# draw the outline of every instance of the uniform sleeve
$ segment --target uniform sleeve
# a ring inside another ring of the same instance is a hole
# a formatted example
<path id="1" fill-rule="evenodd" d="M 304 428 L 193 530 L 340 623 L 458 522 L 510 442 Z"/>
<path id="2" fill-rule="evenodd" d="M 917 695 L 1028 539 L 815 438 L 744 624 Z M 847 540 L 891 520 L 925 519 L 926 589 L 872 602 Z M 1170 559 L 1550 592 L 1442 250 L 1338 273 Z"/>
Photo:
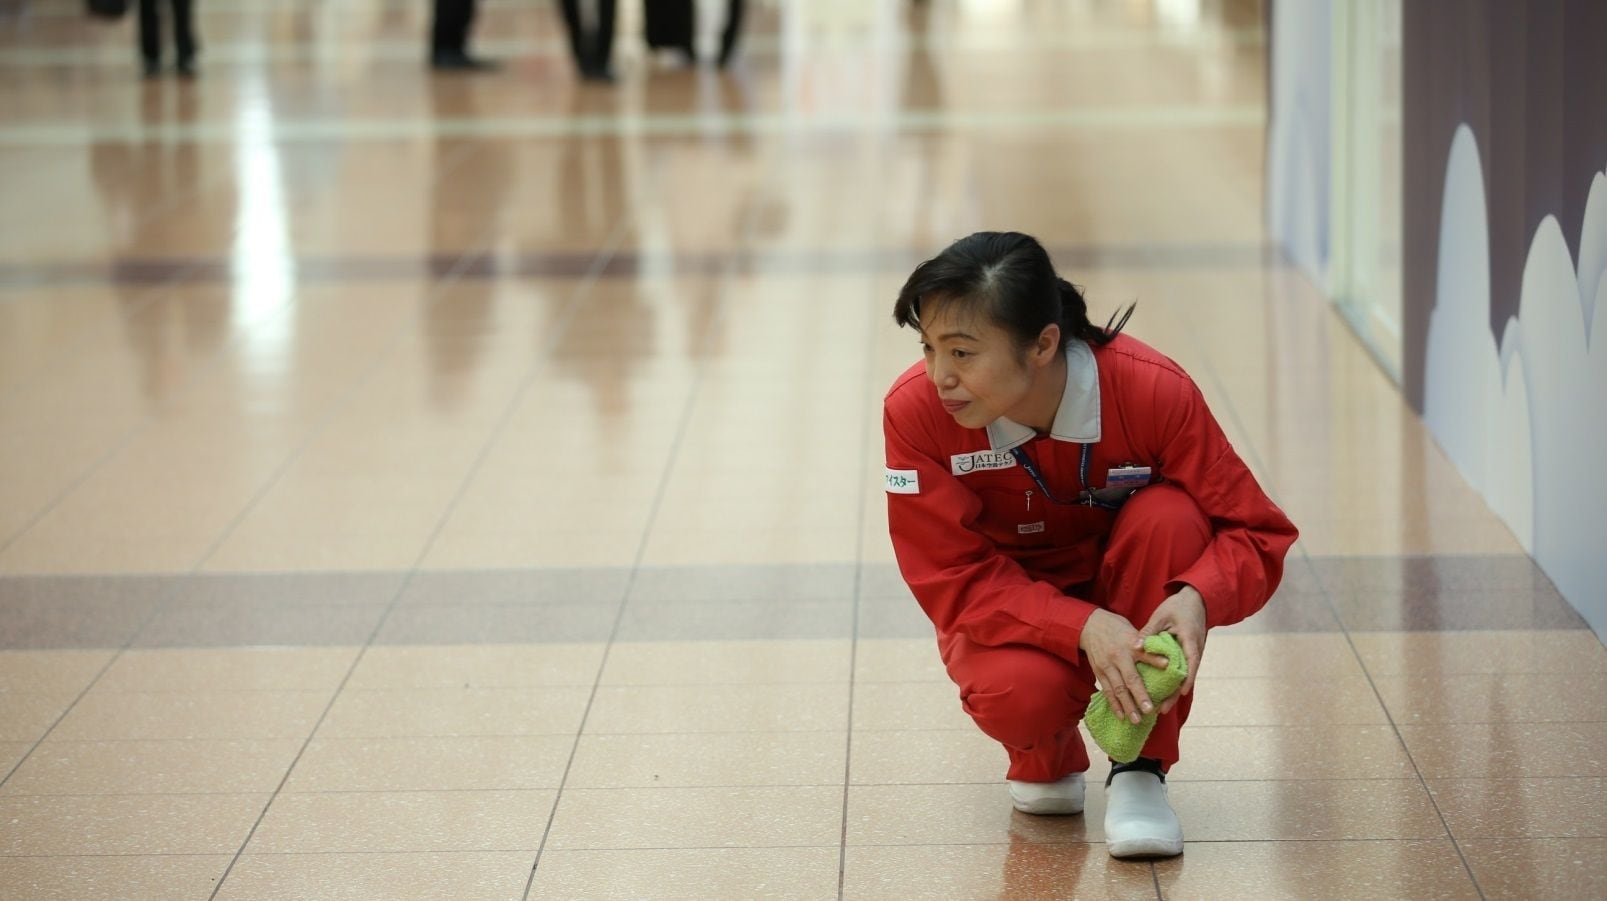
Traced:
<path id="1" fill-rule="evenodd" d="M 1157 390 L 1156 411 L 1171 410 L 1155 419 L 1161 426 L 1159 457 L 1166 480 L 1186 490 L 1207 516 L 1215 534 L 1201 557 L 1168 585 L 1169 592 L 1178 590 L 1184 583 L 1197 588 L 1204 600 L 1210 628 L 1239 622 L 1261 609 L 1279 584 L 1287 551 L 1299 535 L 1295 527 L 1266 494 L 1230 444 L 1208 408 L 1196 384 L 1182 376 L 1178 381 Z"/>
<path id="2" fill-rule="evenodd" d="M 888 493 L 888 517 L 893 546 L 904 579 L 940 634 L 959 633 L 981 645 L 1023 644 L 1037 647 L 1073 662 L 1078 660 L 1080 633 L 1094 605 L 1067 596 L 1048 583 L 1031 579 L 1017 562 L 998 551 L 991 541 L 972 528 L 981 512 L 981 500 L 952 474 L 934 449 L 938 444 L 910 417 L 895 417 L 891 399 L 883 414 L 888 470 L 916 472 L 912 493 Z"/>

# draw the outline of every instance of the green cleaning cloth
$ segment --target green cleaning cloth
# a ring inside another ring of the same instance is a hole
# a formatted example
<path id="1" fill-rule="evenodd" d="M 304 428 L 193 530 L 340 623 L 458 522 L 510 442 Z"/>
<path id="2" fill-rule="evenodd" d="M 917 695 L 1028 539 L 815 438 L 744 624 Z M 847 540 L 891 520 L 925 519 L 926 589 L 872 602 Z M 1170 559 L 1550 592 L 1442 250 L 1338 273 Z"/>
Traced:
<path id="1" fill-rule="evenodd" d="M 1157 719 L 1155 711 L 1144 715 L 1140 723 L 1134 724 L 1114 713 L 1103 691 L 1096 691 L 1090 700 L 1084 719 L 1090 734 L 1111 759 L 1121 763 L 1129 763 L 1137 758 Z M 1136 667 L 1152 701 L 1157 705 L 1176 691 L 1187 678 L 1187 667 L 1183 650 L 1173 635 L 1167 631 L 1145 638 L 1144 648 L 1148 653 L 1166 655 L 1170 664 L 1163 670 L 1142 661 L 1137 662 Z"/>

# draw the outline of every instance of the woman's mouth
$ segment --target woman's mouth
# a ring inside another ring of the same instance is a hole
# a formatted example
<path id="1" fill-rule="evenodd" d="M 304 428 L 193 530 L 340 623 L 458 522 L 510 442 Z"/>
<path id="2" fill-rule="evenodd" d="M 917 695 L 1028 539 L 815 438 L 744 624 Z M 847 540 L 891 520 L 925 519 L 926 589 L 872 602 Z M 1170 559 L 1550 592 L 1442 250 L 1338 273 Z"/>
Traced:
<path id="1" fill-rule="evenodd" d="M 949 401 L 943 401 L 944 409 L 952 415 L 958 412 L 970 403 L 967 401 Z"/>

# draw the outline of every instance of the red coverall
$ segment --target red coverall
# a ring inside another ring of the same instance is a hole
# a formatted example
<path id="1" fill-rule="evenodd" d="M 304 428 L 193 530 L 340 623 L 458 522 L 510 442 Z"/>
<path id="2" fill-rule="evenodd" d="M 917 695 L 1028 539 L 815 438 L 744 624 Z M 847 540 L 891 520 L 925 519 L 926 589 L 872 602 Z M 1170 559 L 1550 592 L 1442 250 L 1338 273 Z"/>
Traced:
<path id="1" fill-rule="evenodd" d="M 921 363 L 899 376 L 884 400 L 889 528 L 902 575 L 936 628 L 940 653 L 968 714 L 1010 753 L 1009 779 L 1043 782 L 1086 770 L 1090 763 L 1076 727 L 1096 686 L 1093 671 L 1079 650 L 1080 631 L 1096 606 L 1120 614 L 1141 630 L 1157 607 L 1185 583 L 1200 591 L 1211 628 L 1238 622 L 1261 608 L 1278 584 L 1296 529 L 1264 492 L 1224 436 L 1192 380 L 1175 362 L 1135 339 L 1121 334 L 1103 348 L 1074 341 L 1067 353 L 1068 383 L 1050 436 L 1001 418 L 986 429 L 964 429 L 944 409 Z M 1056 499 L 1073 500 L 1084 487 L 1079 474 L 1082 444 L 1092 444 L 1088 481 L 1104 489 L 1109 469 L 1150 466 L 1152 483 L 1133 494 L 1118 513 L 1090 506 L 1051 503 L 1009 449 L 1023 447 Z M 1178 760 L 1178 731 L 1188 715 L 1190 696 L 1158 721 L 1142 753 L 1169 766 Z"/>

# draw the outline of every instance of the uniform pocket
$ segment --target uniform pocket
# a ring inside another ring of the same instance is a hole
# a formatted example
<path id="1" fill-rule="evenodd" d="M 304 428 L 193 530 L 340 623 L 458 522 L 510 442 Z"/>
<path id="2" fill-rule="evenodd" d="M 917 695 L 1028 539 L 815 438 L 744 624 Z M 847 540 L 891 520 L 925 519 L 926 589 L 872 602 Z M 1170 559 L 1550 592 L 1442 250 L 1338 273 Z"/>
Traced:
<path id="1" fill-rule="evenodd" d="M 986 488 L 976 491 L 982 503 L 982 511 L 976 524 L 977 530 L 996 544 L 1004 547 L 1039 548 L 1053 545 L 1060 529 L 1056 527 L 1060 517 L 1052 504 L 1036 489 L 998 488 Z"/>

